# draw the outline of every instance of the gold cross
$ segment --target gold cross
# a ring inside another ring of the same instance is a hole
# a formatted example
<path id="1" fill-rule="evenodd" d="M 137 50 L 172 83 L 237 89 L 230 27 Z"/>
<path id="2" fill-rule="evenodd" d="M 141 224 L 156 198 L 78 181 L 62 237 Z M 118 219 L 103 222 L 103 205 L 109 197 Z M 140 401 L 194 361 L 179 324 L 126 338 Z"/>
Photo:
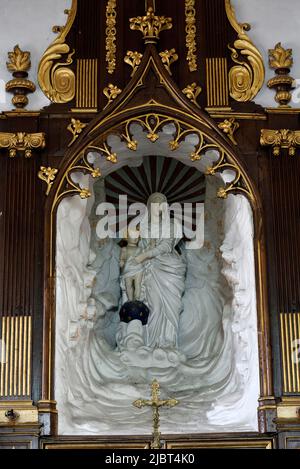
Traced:
<path id="1" fill-rule="evenodd" d="M 178 400 L 174 399 L 160 400 L 160 386 L 157 380 L 154 379 L 151 386 L 152 390 L 151 395 L 151 400 L 139 399 L 133 402 L 134 406 L 141 409 L 146 406 L 152 407 L 153 419 L 153 441 L 151 444 L 151 449 L 160 449 L 161 445 L 160 436 L 161 438 L 160 429 L 160 418 L 159 409 L 162 407 L 172 407 L 176 406 L 179 402 Z"/>

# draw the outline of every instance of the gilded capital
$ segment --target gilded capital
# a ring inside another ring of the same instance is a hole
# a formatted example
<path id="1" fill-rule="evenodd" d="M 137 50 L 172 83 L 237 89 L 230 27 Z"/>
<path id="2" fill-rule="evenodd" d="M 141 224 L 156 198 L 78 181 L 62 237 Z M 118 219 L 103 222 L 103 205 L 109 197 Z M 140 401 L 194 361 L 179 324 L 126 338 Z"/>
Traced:
<path id="1" fill-rule="evenodd" d="M 9 157 L 14 158 L 20 152 L 24 154 L 25 158 L 32 158 L 32 150 L 40 150 L 45 148 L 46 144 L 45 137 L 45 133 L 32 133 L 20 132 L 12 133 L 0 132 L 0 149 L 7 149 L 9 153 Z"/>
<path id="2" fill-rule="evenodd" d="M 282 149 L 288 150 L 289 156 L 294 156 L 296 153 L 296 149 L 300 147 L 300 131 L 296 131 L 287 129 L 274 130 L 268 129 L 262 129 L 261 132 L 260 144 L 263 146 L 268 146 L 272 147 L 274 157 L 275 156 L 279 156 Z"/>

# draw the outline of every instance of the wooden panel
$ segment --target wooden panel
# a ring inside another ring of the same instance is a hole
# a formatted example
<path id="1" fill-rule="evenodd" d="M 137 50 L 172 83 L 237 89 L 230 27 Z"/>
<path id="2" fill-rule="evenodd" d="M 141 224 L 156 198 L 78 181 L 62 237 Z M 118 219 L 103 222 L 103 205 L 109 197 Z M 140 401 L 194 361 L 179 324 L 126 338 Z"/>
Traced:
<path id="1" fill-rule="evenodd" d="M 229 103 L 229 90 L 228 79 L 227 58 L 207 58 L 206 61 L 207 87 L 207 103 L 208 107 L 228 107 Z"/>
<path id="2" fill-rule="evenodd" d="M 97 102 L 98 98 L 97 94 L 98 88 L 98 59 L 78 59 L 77 62 L 77 71 L 76 75 L 77 79 L 76 84 L 76 108 L 93 109 L 97 108 Z"/>
<path id="3" fill-rule="evenodd" d="M 292 313 L 288 314 L 280 314 L 281 337 L 282 369 L 283 373 L 283 393 L 300 393 L 300 313 Z"/>
<path id="4" fill-rule="evenodd" d="M 17 157 L 13 160 L 3 155 L 0 162 L 0 170 L 2 174 L 2 186 L 1 191 L 3 198 L 1 210 L 2 230 L 0 244 L 0 316 L 32 315 L 35 294 L 34 285 L 35 271 L 34 267 L 35 259 L 35 232 L 38 222 L 35 218 L 36 190 L 37 178 L 37 167 L 34 159 L 28 160 L 23 157 Z"/>
<path id="5" fill-rule="evenodd" d="M 283 313 L 285 312 L 300 311 L 300 245 L 299 240 L 300 218 L 300 189 L 299 185 L 300 163 L 299 154 L 291 159 L 284 150 L 279 158 L 270 155 L 272 206 L 273 217 L 272 217 L 274 241 L 274 257 L 277 289 L 276 294 L 278 298 L 278 310 Z"/>
<path id="6" fill-rule="evenodd" d="M 30 316 L 16 316 L 14 317 L 2 317 L 1 331 L 2 343 L 0 369 L 0 397 L 30 396 L 31 376 L 31 352 L 32 320 Z"/>

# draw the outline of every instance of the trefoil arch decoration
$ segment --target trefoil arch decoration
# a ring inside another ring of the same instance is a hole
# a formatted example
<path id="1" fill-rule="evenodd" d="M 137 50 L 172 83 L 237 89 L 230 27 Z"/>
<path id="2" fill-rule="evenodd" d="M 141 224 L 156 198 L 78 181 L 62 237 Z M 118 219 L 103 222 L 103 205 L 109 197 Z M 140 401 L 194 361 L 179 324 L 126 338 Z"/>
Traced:
<path id="1" fill-rule="evenodd" d="M 217 196 L 221 198 L 226 198 L 231 193 L 242 193 L 247 197 L 252 205 L 255 197 L 248 179 L 244 175 L 242 170 L 232 158 L 227 150 L 223 148 L 207 133 L 193 125 L 188 123 L 181 119 L 162 113 L 151 112 L 141 114 L 124 120 L 116 127 L 110 129 L 109 135 L 114 134 L 119 135 L 130 151 L 136 151 L 138 147 L 138 143 L 131 134 L 130 128 L 132 124 L 139 124 L 147 134 L 147 139 L 154 143 L 160 138 L 160 131 L 168 124 L 173 124 L 176 129 L 168 144 L 171 151 L 175 151 L 179 148 L 181 143 L 188 135 L 192 134 L 198 136 L 198 143 L 193 151 L 187 157 L 194 162 L 201 160 L 207 150 L 216 150 L 219 154 L 219 159 L 207 168 L 206 175 L 212 176 L 225 170 L 231 170 L 235 175 L 232 181 L 218 191 Z M 100 168 L 94 168 L 88 160 L 87 154 L 93 151 L 97 152 L 108 161 L 114 164 L 118 162 L 118 157 L 117 153 L 113 152 L 107 141 L 107 134 L 93 140 L 65 171 L 60 189 L 55 198 L 55 206 L 65 195 L 77 194 L 86 199 L 90 194 L 88 189 L 84 189 L 72 181 L 71 174 L 75 171 L 81 170 L 87 173 L 90 173 L 92 177 L 100 177 L 101 173 Z"/>

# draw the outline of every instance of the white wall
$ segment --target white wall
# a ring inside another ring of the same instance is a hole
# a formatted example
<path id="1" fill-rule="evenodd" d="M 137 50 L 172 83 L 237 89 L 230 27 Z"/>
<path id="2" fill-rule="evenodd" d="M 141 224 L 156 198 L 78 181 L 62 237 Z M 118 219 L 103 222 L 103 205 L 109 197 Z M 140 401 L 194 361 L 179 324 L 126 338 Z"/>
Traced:
<path id="1" fill-rule="evenodd" d="M 52 41 L 55 36 L 52 32 L 52 25 L 65 25 L 64 9 L 70 6 L 72 0 L 1 0 L 0 31 L 0 110 L 7 110 L 12 108 L 11 101 L 11 95 L 4 92 L 4 83 L 10 79 L 11 75 L 6 69 L 7 52 L 18 43 L 23 50 L 30 50 L 32 55 L 32 68 L 30 72 L 30 77 L 37 85 L 37 69 L 38 63 L 45 49 Z M 267 72 L 267 79 L 274 75 L 268 67 L 268 49 L 273 47 L 277 42 L 281 41 L 284 47 L 293 47 L 295 65 L 291 73 L 294 78 L 300 78 L 300 44 L 298 48 L 300 29 L 300 0 L 237 0 L 231 0 L 237 11 L 237 16 L 240 22 L 249 22 L 252 26 L 252 30 L 249 34 L 263 54 Z M 49 103 L 39 88 L 30 98 L 28 109 L 39 109 Z M 266 85 L 255 100 L 264 106 L 275 106 L 274 92 L 268 89 Z M 300 107 L 300 103 L 292 102 L 293 106 Z"/>
<path id="2" fill-rule="evenodd" d="M 8 110 L 13 108 L 11 102 L 12 94 L 3 92 L 4 87 L 6 82 L 10 80 L 13 76 L 7 70 L 6 66 L 7 56 L 7 52 L 13 50 L 14 45 L 18 44 L 22 50 L 29 50 L 31 53 L 32 67 L 29 73 L 29 78 L 37 85 L 37 91 L 29 96 L 29 104 L 27 108 L 32 110 L 36 110 L 48 105 L 49 101 L 44 95 L 40 89 L 37 82 L 37 70 L 39 62 L 44 51 L 56 36 L 52 31 L 53 25 L 65 25 L 67 16 L 63 13 L 65 9 L 70 7 L 72 0 L 0 0 L 1 11 L 0 14 L 0 110 Z"/>

